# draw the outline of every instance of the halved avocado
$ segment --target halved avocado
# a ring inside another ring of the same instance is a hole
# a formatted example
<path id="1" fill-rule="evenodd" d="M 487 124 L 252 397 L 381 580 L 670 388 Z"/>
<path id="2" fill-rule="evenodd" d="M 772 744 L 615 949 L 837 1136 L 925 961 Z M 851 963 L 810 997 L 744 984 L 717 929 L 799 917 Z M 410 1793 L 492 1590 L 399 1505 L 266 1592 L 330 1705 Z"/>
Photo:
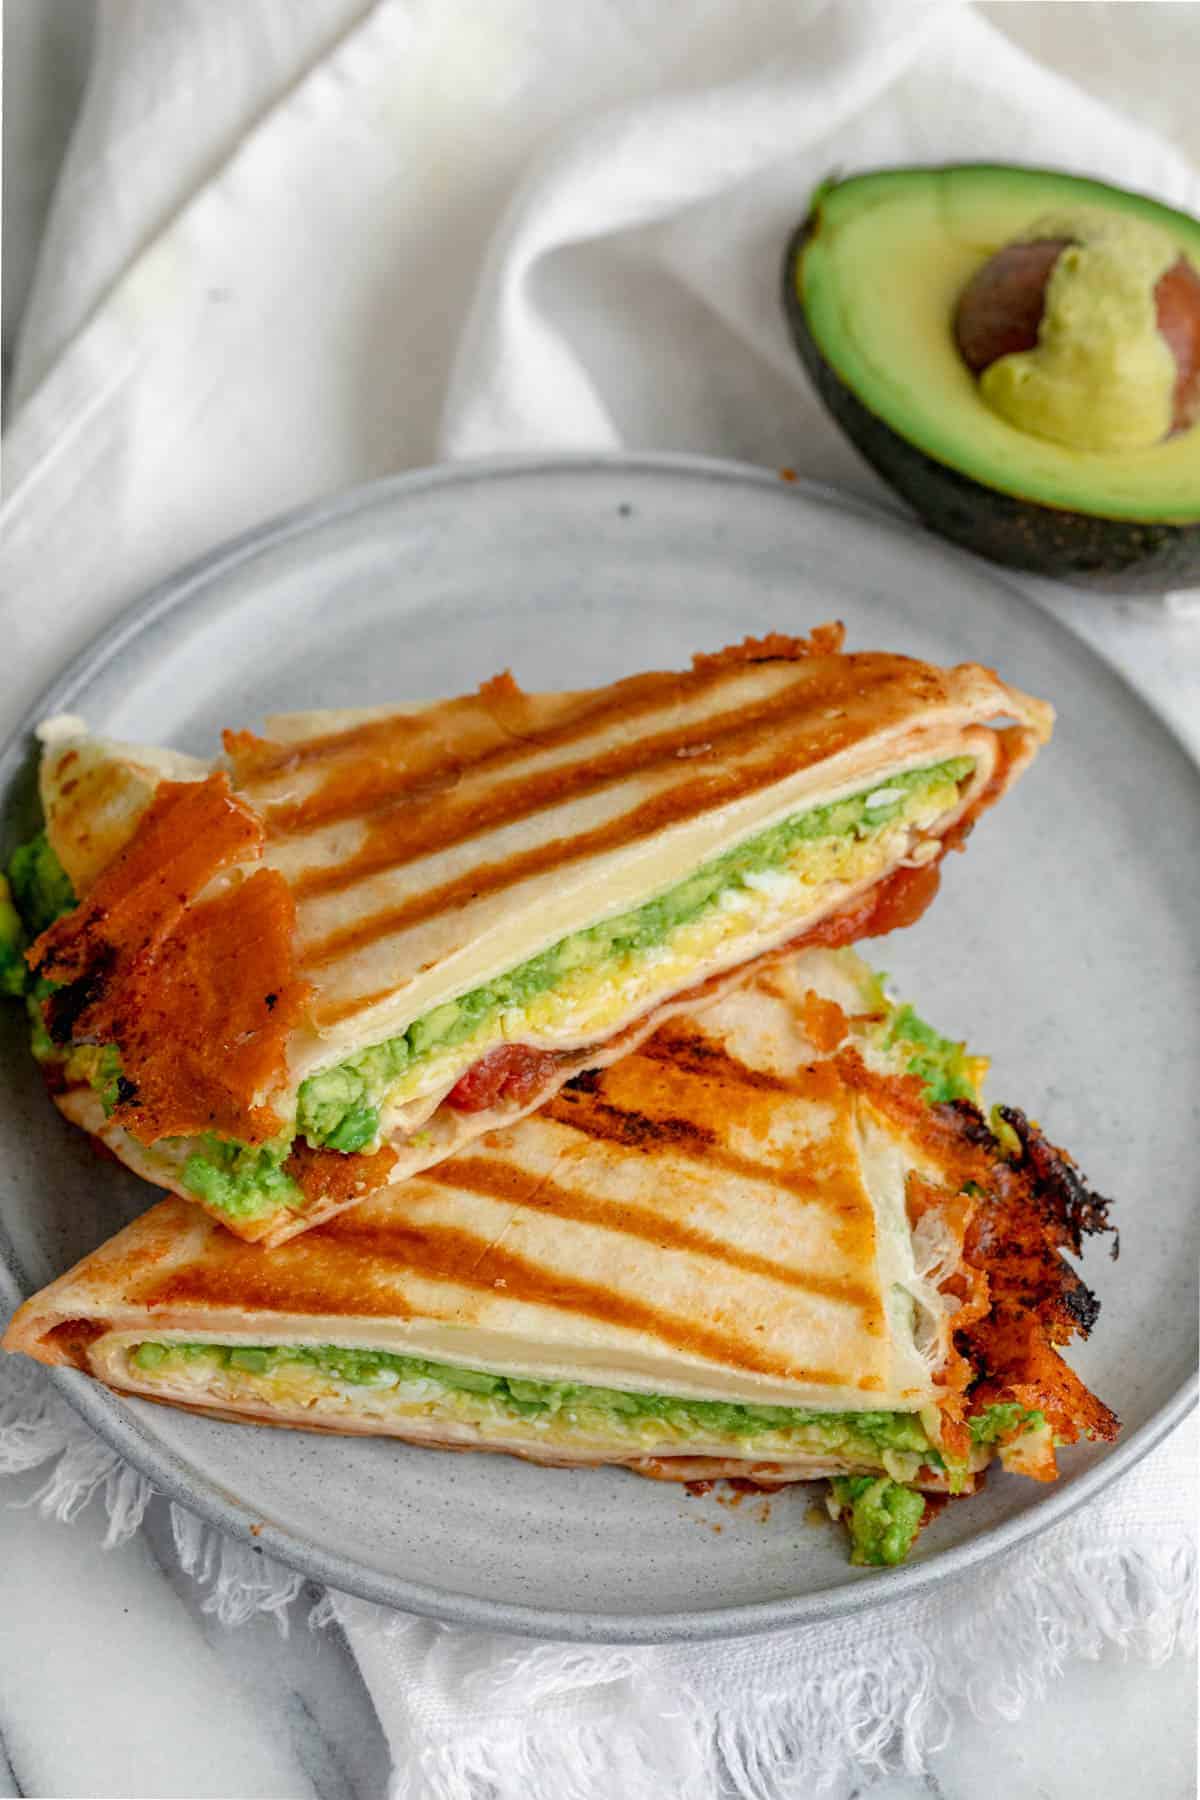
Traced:
<path id="1" fill-rule="evenodd" d="M 937 532 L 996 562 L 1090 586 L 1128 592 L 1158 592 L 1200 584 L 1200 424 L 1136 452 L 1083 452 L 1018 429 L 988 407 L 954 340 L 953 319 L 962 289 L 988 259 L 1047 215 L 1103 210 L 1134 215 L 1170 232 L 1181 253 L 1200 270 L 1200 221 L 1146 198 L 1099 182 L 1048 171 L 1004 165 L 959 165 L 940 168 L 897 168 L 826 182 L 814 193 L 808 217 L 792 236 L 784 262 L 784 301 L 794 341 L 826 405 L 863 455 Z"/>

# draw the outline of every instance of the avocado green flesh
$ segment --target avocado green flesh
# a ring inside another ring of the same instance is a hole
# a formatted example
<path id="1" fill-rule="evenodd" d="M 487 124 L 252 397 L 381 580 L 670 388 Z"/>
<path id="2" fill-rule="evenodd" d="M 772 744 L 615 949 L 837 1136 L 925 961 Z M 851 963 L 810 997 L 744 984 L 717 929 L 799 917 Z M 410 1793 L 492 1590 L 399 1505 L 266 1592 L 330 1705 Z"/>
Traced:
<path id="1" fill-rule="evenodd" d="M 1144 448 L 1105 453 L 1081 450 L 1031 435 L 992 411 L 957 350 L 951 325 L 958 296 L 982 264 L 1047 213 L 1106 212 L 1158 228 L 1200 269 L 1200 221 L 1136 195 L 1080 178 L 1030 169 L 966 165 L 942 169 L 896 169 L 833 182 L 819 191 L 789 272 L 793 326 L 809 335 L 819 357 L 857 401 L 919 453 L 1005 496 L 1106 519 L 1183 526 L 1200 520 L 1200 429 L 1195 428 Z M 885 460 L 843 412 L 838 412 L 866 453 L 883 468 Z M 1007 521 L 1015 537 L 1022 520 Z M 894 470 L 884 470 L 907 492 Z"/>
<path id="2" fill-rule="evenodd" d="M 1026 1409 L 1017 1403 L 997 1403 L 968 1420 L 972 1442 L 979 1445 L 990 1445 L 1019 1431 L 1035 1431 L 1045 1426 L 1045 1415 L 1039 1410 Z"/>
<path id="3" fill-rule="evenodd" d="M 78 902 L 70 880 L 50 844 L 44 830 L 12 853 L 6 877 L 0 875 L 0 995 L 25 999 L 31 1025 L 31 1048 L 38 1062 L 65 1061 L 64 1052 L 51 1041 L 40 1007 L 57 985 L 32 974 L 23 956 L 27 945 L 63 915 L 73 910 Z"/>
<path id="4" fill-rule="evenodd" d="M 421 1058 L 467 1040 L 499 1012 L 520 1008 L 573 973 L 662 944 L 675 931 L 717 905 L 724 894 L 745 885 L 746 878 L 781 867 L 807 841 L 852 834 L 864 838 L 898 819 L 913 803 L 941 784 L 959 784 L 974 767 L 971 758 L 955 758 L 934 766 L 890 777 L 882 786 L 787 819 L 704 866 L 684 882 L 637 909 L 575 933 L 496 980 L 434 1010 L 399 1035 L 305 1081 L 299 1091 L 297 1129 L 312 1145 L 354 1151 L 371 1142 L 379 1128 L 379 1110 L 393 1084 Z M 872 807 L 874 793 L 895 797 Z"/>

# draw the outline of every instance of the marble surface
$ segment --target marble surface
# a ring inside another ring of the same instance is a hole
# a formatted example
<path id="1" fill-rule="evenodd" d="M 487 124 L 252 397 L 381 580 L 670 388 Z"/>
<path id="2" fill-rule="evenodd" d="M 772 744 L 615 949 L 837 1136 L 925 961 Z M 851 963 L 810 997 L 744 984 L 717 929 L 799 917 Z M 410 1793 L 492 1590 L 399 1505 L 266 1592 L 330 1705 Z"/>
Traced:
<path id="1" fill-rule="evenodd" d="M 93 1505 L 69 1527 L 42 1520 L 25 1505 L 37 1479 L 23 1476 L 0 1489 L 0 1795 L 191 1796 L 363 1800 L 385 1794 L 390 1757 L 369 1696 L 340 1632 L 294 1628 L 285 1639 L 269 1618 L 229 1631 L 203 1612 L 201 1590 L 177 1568 L 165 1506 L 152 1505 L 142 1534 L 119 1550 L 103 1552 L 103 1514 Z M 1156 1670 L 1112 1652 L 1093 1663 L 1073 1663 L 1019 1726 L 987 1727 L 960 1715 L 950 1742 L 925 1776 L 865 1779 L 832 1799 L 915 1800 L 919 1796 L 980 1800 L 1003 1789 L 1007 1800 L 1075 1800 L 1142 1793 L 1160 1800 L 1184 1800 L 1196 1792 L 1196 1667 L 1181 1657 Z M 1200 112 L 1194 104 L 1194 73 L 1200 50 L 1200 5 L 1100 5 L 1059 3 L 985 6 L 991 19 L 1026 47 L 1109 100 L 1123 104 L 1200 157 Z M 54 175 L 78 97 L 92 22 L 93 0 L 9 0 L 5 10 L 5 351 L 9 350 Z"/>

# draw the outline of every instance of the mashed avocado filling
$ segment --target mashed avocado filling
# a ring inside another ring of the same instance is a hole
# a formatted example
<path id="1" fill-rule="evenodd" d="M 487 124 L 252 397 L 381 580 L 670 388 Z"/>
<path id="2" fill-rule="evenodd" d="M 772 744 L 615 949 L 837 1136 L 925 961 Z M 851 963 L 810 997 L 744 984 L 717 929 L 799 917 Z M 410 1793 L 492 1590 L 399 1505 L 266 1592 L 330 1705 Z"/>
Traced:
<path id="1" fill-rule="evenodd" d="M 881 1476 L 862 1474 L 831 1478 L 827 1506 L 833 1518 L 842 1520 L 850 1539 L 853 1566 L 895 1566 L 904 1562 L 925 1516 L 926 1497 L 895 1479 L 891 1469 Z M 1016 1403 L 996 1403 L 968 1421 L 973 1446 L 1013 1446 L 1015 1467 L 1020 1465 L 1020 1440 L 1031 1441 L 1046 1431 L 1046 1420 L 1041 1410 L 1029 1410 Z M 933 1452 L 926 1458 L 931 1464 L 949 1466 Z M 951 1468 L 950 1492 L 956 1489 Z"/>
<path id="2" fill-rule="evenodd" d="M 705 1453 L 776 1459 L 792 1454 L 835 1456 L 873 1471 L 832 1479 L 830 1508 L 849 1525 L 855 1564 L 896 1564 L 903 1560 L 924 1514 L 924 1497 L 906 1486 L 923 1466 L 949 1470 L 952 1489 L 966 1468 L 951 1465 L 928 1436 L 917 1414 L 898 1412 L 822 1412 L 790 1407 L 688 1399 L 500 1375 L 385 1351 L 333 1346 L 239 1346 L 147 1340 L 130 1349 L 130 1362 L 142 1383 L 202 1381 L 211 1399 L 250 1398 L 311 1406 L 316 1397 L 334 1401 L 347 1390 L 372 1389 L 373 1411 L 401 1417 L 423 1416 L 505 1431 L 507 1436 L 547 1446 L 568 1440 L 614 1452 L 667 1445 L 683 1454 L 700 1445 Z M 973 1444 L 990 1445 L 1042 1427 L 1044 1417 L 1012 1403 L 993 1406 L 970 1421 Z"/>
<path id="3" fill-rule="evenodd" d="M 898 822 L 935 817 L 952 805 L 973 767 L 972 758 L 960 757 L 891 777 L 886 785 L 792 816 L 706 864 L 683 882 L 642 906 L 569 936 L 495 980 L 432 1010 L 400 1034 L 306 1080 L 299 1089 L 296 1126 L 265 1145 L 251 1146 L 205 1133 L 183 1163 L 183 1186 L 228 1216 L 244 1218 L 286 1206 L 300 1210 L 305 1198 L 284 1168 L 296 1135 L 312 1146 L 353 1153 L 378 1144 L 383 1107 L 434 1058 L 478 1038 L 481 1055 L 508 1021 L 545 995 L 585 995 L 599 985 L 616 992 L 656 957 L 666 957 L 682 931 L 741 896 L 744 902 L 789 870 L 803 875 L 809 847 L 870 839 Z M 77 903 L 70 883 L 44 833 L 15 852 L 8 869 L 12 896 L 0 889 L 0 992 L 26 993 L 33 1025 L 34 1053 L 41 1061 L 61 1060 L 69 1078 L 90 1081 L 110 1113 L 117 1102 L 121 1066 L 114 1047 L 54 1047 L 45 1030 L 39 1006 L 51 987 L 28 976 L 21 953 L 25 944 Z M 896 1040 L 914 1048 L 908 1067 L 930 1083 L 931 1099 L 971 1093 L 971 1059 L 904 1008 L 892 1025 Z"/>
<path id="4" fill-rule="evenodd" d="M 183 1184 L 202 1201 L 232 1217 L 244 1218 L 285 1205 L 299 1211 L 305 1204 L 302 1192 L 283 1167 L 291 1152 L 293 1139 L 288 1135 L 258 1146 L 248 1146 L 207 1133 L 198 1139 L 199 1148 L 187 1157 L 183 1170 Z"/>
<path id="5" fill-rule="evenodd" d="M 297 1129 L 312 1146 L 354 1151 L 363 1149 L 378 1136 L 381 1109 L 393 1088 L 430 1055 L 480 1035 L 500 1014 L 523 1010 L 538 996 L 565 984 L 581 986 L 589 975 L 666 944 L 675 932 L 717 908 L 729 893 L 754 888 L 755 881 L 793 861 L 806 843 L 843 836 L 864 840 L 913 811 L 920 802 L 934 802 L 940 811 L 953 804 L 958 787 L 974 767 L 971 758 L 958 758 L 893 777 L 885 786 L 791 817 L 705 865 L 685 881 L 643 906 L 571 935 L 497 979 L 439 1007 L 410 1026 L 407 1031 L 305 1081 L 299 1091 Z"/>
<path id="6" fill-rule="evenodd" d="M 925 1511 L 925 1496 L 887 1477 L 863 1474 L 833 1478 L 830 1483 L 829 1511 L 846 1524 L 851 1544 L 850 1562 L 856 1566 L 895 1566 L 904 1562 L 920 1527 Z"/>
<path id="7" fill-rule="evenodd" d="M 37 937 L 60 917 L 74 909 L 77 899 L 70 881 L 44 831 L 14 851 L 8 869 L 8 877 L 13 900 L 30 939 Z"/>
<path id="8" fill-rule="evenodd" d="M 33 1055 L 41 1062 L 70 1060 L 50 1039 L 42 1017 L 41 1002 L 53 992 L 55 984 L 33 976 L 23 956 L 26 946 L 63 915 L 73 910 L 78 902 L 71 883 L 44 831 L 14 851 L 5 877 L 0 874 L 0 994 L 25 999 L 31 1022 Z"/>
<path id="9" fill-rule="evenodd" d="M 696 1400 L 494 1374 L 385 1351 L 328 1346 L 252 1347 L 146 1341 L 132 1350 L 132 1362 L 141 1374 L 176 1375 L 199 1363 L 209 1374 L 219 1370 L 263 1379 L 301 1377 L 310 1385 L 342 1385 L 388 1391 L 406 1411 L 417 1411 L 482 1423 L 519 1419 L 539 1422 L 557 1436 L 621 1437 L 677 1440 L 682 1449 L 697 1438 L 741 1452 L 809 1450 L 890 1467 L 911 1477 L 922 1463 L 944 1464 L 916 1414 L 888 1412 L 825 1413 L 782 1406 Z"/>
<path id="10" fill-rule="evenodd" d="M 72 885 L 44 831 L 12 853 L 7 878 L 0 874 L 0 994 L 25 999 L 30 1018 L 33 1056 L 41 1063 L 61 1063 L 69 1081 L 88 1081 L 100 1096 L 107 1114 L 116 1106 L 121 1073 L 120 1060 L 115 1046 L 58 1046 L 50 1039 L 42 1015 L 42 1003 L 55 989 L 56 983 L 34 977 L 23 957 L 26 946 L 59 918 L 72 911 L 78 902 Z"/>
<path id="11" fill-rule="evenodd" d="M 909 1004 L 889 1009 L 893 1014 L 882 1038 L 882 1048 L 898 1047 L 911 1051 L 905 1071 L 918 1077 L 924 1085 L 924 1096 L 931 1104 L 963 1099 L 977 1102 L 987 1064 L 985 1058 L 968 1056 L 964 1043 L 948 1040 L 921 1019 Z"/>
<path id="12" fill-rule="evenodd" d="M 26 941 L 20 915 L 13 901 L 11 885 L 4 876 L 0 874 L 0 994 L 18 998 L 24 996 L 27 971 L 22 952 Z"/>
<path id="13" fill-rule="evenodd" d="M 51 992 L 49 983 L 36 983 L 23 957 L 27 945 L 61 916 L 74 909 L 77 901 L 70 881 L 48 841 L 44 831 L 14 851 L 6 875 L 0 874 L 0 994 L 18 998 Z M 36 1024 L 42 1025 L 39 1010 Z"/>

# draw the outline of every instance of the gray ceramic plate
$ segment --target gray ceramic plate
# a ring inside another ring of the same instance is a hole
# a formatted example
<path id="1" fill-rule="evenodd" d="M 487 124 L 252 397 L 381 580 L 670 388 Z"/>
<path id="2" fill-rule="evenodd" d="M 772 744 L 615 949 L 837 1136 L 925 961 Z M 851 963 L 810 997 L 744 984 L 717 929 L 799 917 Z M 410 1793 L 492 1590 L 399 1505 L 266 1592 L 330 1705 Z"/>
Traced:
<path id="1" fill-rule="evenodd" d="M 926 1015 L 994 1058 L 991 1092 L 1028 1108 L 1121 1205 L 1122 1259 L 1090 1258 L 1104 1317 L 1077 1364 L 1126 1423 L 1119 1445 L 1067 1451 L 1057 1487 L 999 1476 L 976 1502 L 949 1509 L 925 1534 L 905 1571 L 853 1572 L 834 1528 L 808 1522 L 809 1489 L 734 1509 L 616 1471 L 554 1472 L 510 1460 L 221 1424 L 112 1396 L 72 1371 L 59 1375 L 64 1391 L 102 1435 L 187 1506 L 314 1576 L 355 1593 L 442 1618 L 559 1637 L 630 1641 L 734 1634 L 852 1609 L 954 1575 L 1059 1517 L 1141 1456 L 1192 1401 L 1196 1340 L 1196 1071 L 1200 1064 L 1200 969 L 1194 903 L 1200 888 L 1200 773 L 1155 715 L 1087 649 L 976 564 L 914 530 L 749 469 L 677 458 L 470 466 L 402 477 L 266 528 L 174 580 L 117 623 L 30 712 L 72 709 L 105 733 L 210 753 L 222 724 L 256 721 L 267 711 L 442 696 L 510 665 L 527 687 L 588 685 L 771 628 L 797 632 L 832 616 L 846 620 L 851 646 L 896 648 L 940 661 L 979 659 L 1058 705 L 1055 743 L 948 871 L 939 903 L 919 926 L 873 948 Z M 149 1190 L 95 1157 L 43 1099 L 14 1007 L 1 1009 L 7 1094 L 0 1108 L 0 1193 L 14 1298 L 40 1285 L 146 1205 Z M 28 824 L 30 768 L 27 737 L 0 764 L 9 799 L 6 845 Z"/>

